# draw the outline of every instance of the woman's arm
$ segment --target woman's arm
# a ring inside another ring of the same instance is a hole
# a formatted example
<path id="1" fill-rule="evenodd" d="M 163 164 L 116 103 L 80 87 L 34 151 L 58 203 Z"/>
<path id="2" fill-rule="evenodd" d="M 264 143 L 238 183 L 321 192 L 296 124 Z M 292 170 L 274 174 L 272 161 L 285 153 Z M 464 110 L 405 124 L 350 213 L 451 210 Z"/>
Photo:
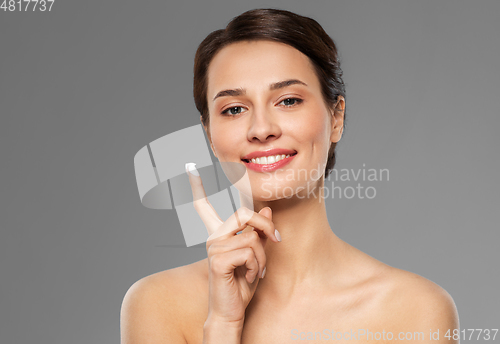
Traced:
<path id="1" fill-rule="evenodd" d="M 209 317 L 205 323 L 203 331 L 204 333 L 203 340 L 203 344 L 217 344 L 221 343 L 228 344 L 241 344 L 241 336 L 243 328 L 243 323 L 237 323 L 229 324 L 217 319 L 212 319 Z"/>
<path id="2" fill-rule="evenodd" d="M 187 343 L 182 332 L 178 319 L 178 312 L 176 300 L 168 295 L 168 286 L 160 286 L 155 283 L 150 278 L 146 277 L 133 284 L 127 292 L 122 303 L 120 324 L 121 340 L 121 344 L 142 344 L 146 343 L 150 344 L 159 343 L 185 344 Z"/>
<path id="3" fill-rule="evenodd" d="M 458 313 L 454 302 L 451 296 L 445 289 L 433 282 L 419 275 L 398 269 L 400 272 L 397 282 L 397 287 L 391 290 L 388 311 L 386 315 L 388 323 L 393 323 L 397 325 L 394 333 L 401 333 L 420 334 L 420 339 L 414 342 L 420 343 L 447 344 L 458 344 L 459 340 L 453 338 L 453 330 L 459 331 L 459 324 Z M 451 333 L 451 338 L 446 336 Z"/>
<path id="4" fill-rule="evenodd" d="M 414 302 L 418 303 L 418 307 L 415 307 L 415 311 L 412 315 L 408 315 L 408 320 L 412 319 L 418 329 L 429 331 L 426 334 L 426 342 L 449 344 L 459 344 L 459 336 L 453 336 L 454 332 L 460 332 L 458 313 L 454 301 L 447 291 L 436 284 L 431 292 L 429 291 L 421 296 L 417 297 Z"/>

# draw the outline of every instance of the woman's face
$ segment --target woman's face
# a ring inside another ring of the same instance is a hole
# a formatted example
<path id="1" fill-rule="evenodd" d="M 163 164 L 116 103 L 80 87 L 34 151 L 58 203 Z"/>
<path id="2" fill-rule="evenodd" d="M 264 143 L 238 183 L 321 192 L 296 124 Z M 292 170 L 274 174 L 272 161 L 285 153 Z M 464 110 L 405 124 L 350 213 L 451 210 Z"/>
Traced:
<path id="1" fill-rule="evenodd" d="M 234 162 L 246 166 L 252 189 L 252 197 L 257 200 L 268 201 L 292 196 L 307 197 L 324 173 L 329 148 L 332 142 L 336 142 L 340 139 L 343 122 L 343 111 L 332 113 L 327 107 L 322 96 L 320 84 L 312 64 L 307 56 L 294 48 L 285 44 L 269 41 L 244 41 L 228 45 L 216 54 L 209 66 L 207 95 L 210 118 L 208 132 L 214 154 L 222 162 Z M 244 159 L 252 154 L 260 160 Z M 273 162 L 271 155 L 280 159 L 285 155 L 284 159 Z M 264 160 L 259 157 L 269 156 Z"/>

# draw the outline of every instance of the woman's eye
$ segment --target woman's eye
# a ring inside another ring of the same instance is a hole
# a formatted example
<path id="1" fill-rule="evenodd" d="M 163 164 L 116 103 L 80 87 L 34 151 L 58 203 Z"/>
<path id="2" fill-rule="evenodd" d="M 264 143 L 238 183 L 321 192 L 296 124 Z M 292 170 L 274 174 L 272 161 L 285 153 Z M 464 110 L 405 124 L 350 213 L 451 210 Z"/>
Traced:
<path id="1" fill-rule="evenodd" d="M 228 114 L 228 113 L 233 116 L 238 114 L 241 113 L 243 108 L 240 106 L 234 106 L 236 107 L 231 107 L 223 111 L 222 110 L 222 114 Z"/>
<path id="2" fill-rule="evenodd" d="M 221 112 L 221 114 L 226 115 L 234 116 L 239 114 L 245 111 L 245 109 L 241 106 L 234 106 L 228 108 Z M 290 107 L 295 106 L 303 102 L 303 100 L 298 98 L 287 98 L 283 100 L 278 104 L 282 104 L 286 107 Z"/>
<path id="3" fill-rule="evenodd" d="M 285 99 L 279 104 L 283 103 L 283 105 L 287 106 L 287 107 L 296 105 L 301 103 L 302 101 L 302 99 L 296 98 L 289 98 Z"/>

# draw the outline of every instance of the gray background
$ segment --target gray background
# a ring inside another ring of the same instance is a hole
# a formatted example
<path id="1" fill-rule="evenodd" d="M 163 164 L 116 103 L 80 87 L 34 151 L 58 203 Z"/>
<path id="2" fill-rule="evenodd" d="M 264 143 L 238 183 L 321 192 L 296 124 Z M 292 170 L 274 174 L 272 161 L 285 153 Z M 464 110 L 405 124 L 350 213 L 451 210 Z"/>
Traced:
<path id="1" fill-rule="evenodd" d="M 192 65 L 196 47 L 209 32 L 224 27 L 230 19 L 250 8 L 277 7 L 315 18 L 335 40 L 341 53 L 347 90 L 347 128 L 338 150 L 338 168 L 389 168 L 390 181 L 377 183 L 377 196 L 371 200 L 328 199 L 330 225 L 341 238 L 387 264 L 414 272 L 439 284 L 452 295 L 458 308 L 462 328 L 500 328 L 498 224 L 499 188 L 498 184 L 500 41 L 500 1 L 247 1 L 238 5 L 228 1 L 197 2 L 123 1 L 56 1 L 51 12 L 0 12 L 1 188 L 1 296 L 0 342 L 5 343 L 115 343 L 119 341 L 119 311 L 124 294 L 136 280 L 153 273 L 206 258 L 203 244 L 186 249 L 174 210 L 150 210 L 141 205 L 135 181 L 133 157 L 142 146 L 166 134 L 200 122 L 192 97 Z"/>

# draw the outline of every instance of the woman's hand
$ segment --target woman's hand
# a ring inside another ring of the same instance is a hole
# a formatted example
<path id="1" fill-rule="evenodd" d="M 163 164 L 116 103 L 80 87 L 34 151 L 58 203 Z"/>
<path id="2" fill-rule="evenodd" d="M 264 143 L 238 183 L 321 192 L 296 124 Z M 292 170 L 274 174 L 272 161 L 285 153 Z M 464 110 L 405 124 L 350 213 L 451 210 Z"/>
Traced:
<path id="1" fill-rule="evenodd" d="M 263 208 L 257 213 L 243 207 L 237 210 L 230 218 L 223 222 L 207 199 L 202 182 L 201 177 L 188 172 L 190 182 L 193 194 L 194 206 L 205 225 L 209 234 L 206 246 L 208 255 L 209 269 L 209 311 L 207 321 L 228 324 L 236 327 L 243 326 L 245 310 L 254 294 L 260 278 L 264 278 L 266 263 L 266 257 L 264 249 L 268 237 L 275 242 L 281 241 L 277 238 L 272 220 L 272 212 L 269 207 Z M 235 234 L 248 226 L 252 227 L 239 235 Z"/>

